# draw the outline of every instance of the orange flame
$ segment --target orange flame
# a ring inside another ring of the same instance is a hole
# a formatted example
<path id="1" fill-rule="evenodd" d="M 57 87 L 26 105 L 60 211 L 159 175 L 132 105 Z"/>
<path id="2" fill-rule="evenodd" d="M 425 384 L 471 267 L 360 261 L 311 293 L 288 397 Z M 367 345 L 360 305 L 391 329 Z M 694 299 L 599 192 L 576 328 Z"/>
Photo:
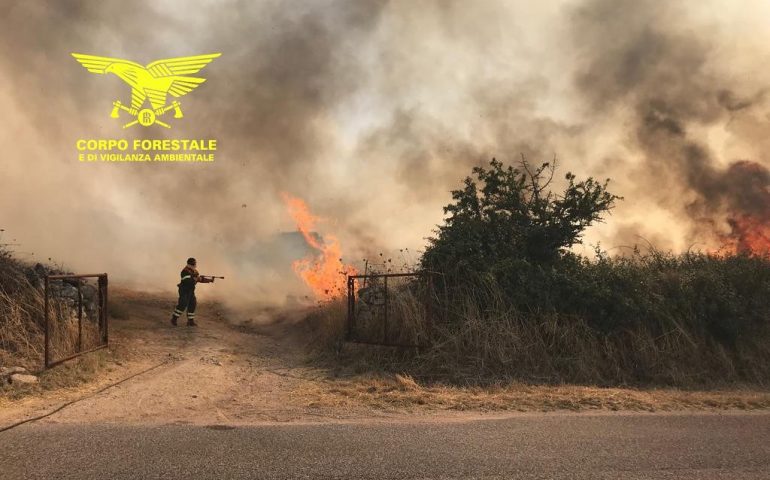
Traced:
<path id="1" fill-rule="evenodd" d="M 307 258 L 294 261 L 292 266 L 297 275 L 310 287 L 317 299 L 326 300 L 342 295 L 346 288 L 346 275 L 353 275 L 357 273 L 354 267 L 343 263 L 341 257 L 341 247 L 338 240 L 332 235 L 324 235 L 320 236 L 314 232 L 317 224 L 321 219 L 313 215 L 304 201 L 283 192 L 282 197 L 287 206 L 290 215 L 296 223 L 298 231 L 302 234 L 307 244 L 318 253 L 312 258 Z"/>
<path id="2" fill-rule="evenodd" d="M 730 229 L 728 233 L 717 234 L 723 245 L 717 253 L 744 254 L 768 257 L 770 253 L 770 170 L 762 164 L 747 160 L 732 162 L 727 169 L 711 183 L 709 189 L 710 195 L 716 195 L 709 200 L 714 204 L 723 206 Z"/>
<path id="3" fill-rule="evenodd" d="M 730 234 L 723 237 L 724 244 L 722 249 L 733 253 L 766 256 L 770 255 L 770 224 L 756 217 L 745 214 L 734 216 L 728 220 L 731 230 Z"/>

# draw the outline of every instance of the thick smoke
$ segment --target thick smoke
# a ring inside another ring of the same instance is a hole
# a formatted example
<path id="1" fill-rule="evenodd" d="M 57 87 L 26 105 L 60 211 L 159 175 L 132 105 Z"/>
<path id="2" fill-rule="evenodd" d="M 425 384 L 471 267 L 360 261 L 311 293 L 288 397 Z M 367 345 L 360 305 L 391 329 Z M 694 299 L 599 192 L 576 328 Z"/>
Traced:
<path id="1" fill-rule="evenodd" d="M 376 25 L 382 1 L 296 3 L 288 8 L 284 2 L 166 3 L 127 4 L 116 1 L 84 4 L 76 2 L 27 2 L 5 7 L 3 38 L 3 96 L 5 109 L 14 112 L 13 123 L 23 138 L 6 131 L 7 177 L 24 185 L 7 185 L 4 220 L 28 249 L 51 255 L 72 269 L 110 270 L 121 280 L 153 287 L 172 286 L 181 262 L 191 254 L 199 257 L 204 268 L 230 275 L 243 284 L 234 289 L 250 296 L 269 296 L 292 282 L 288 257 L 283 265 L 270 265 L 275 234 L 292 227 L 278 198 L 282 190 L 315 199 L 334 190 L 327 176 L 338 138 L 335 110 L 368 77 L 352 52 L 362 37 Z M 125 131 L 107 116 L 113 99 L 126 99 L 129 90 L 115 77 L 90 75 L 69 56 L 70 51 L 125 58 L 144 63 L 161 58 L 219 51 L 224 54 L 201 73 L 209 81 L 182 102 L 188 119 L 175 125 L 168 135 L 180 138 L 217 138 L 219 163 L 210 165 L 78 165 L 74 142 L 80 138 L 156 137 L 167 132 Z"/>
<path id="2" fill-rule="evenodd" d="M 715 240 L 730 236 L 734 216 L 756 216 L 761 224 L 770 221 L 768 198 L 770 172 L 760 163 L 762 156 L 745 161 L 721 155 L 715 137 L 721 136 L 740 144 L 754 140 L 745 137 L 744 128 L 757 129 L 757 113 L 766 111 L 765 92 L 768 79 L 762 74 L 749 77 L 738 74 L 742 55 L 720 44 L 723 33 L 714 25 L 695 27 L 681 4 L 671 2 L 596 0 L 579 7 L 573 17 L 574 37 L 585 61 L 577 69 L 576 84 L 592 115 L 616 117 L 618 111 L 624 110 L 629 136 L 625 145 L 642 159 L 629 173 L 633 176 L 631 198 L 653 198 L 684 223 L 683 238 L 699 248 L 713 248 Z M 747 45 L 739 44 L 743 58 L 759 52 Z"/>
<path id="3" fill-rule="evenodd" d="M 303 293 L 290 269 L 290 260 L 306 252 L 282 233 L 293 228 L 281 199 L 282 191 L 303 198 L 317 214 L 327 219 L 320 227 L 338 235 L 348 262 L 404 247 L 417 251 L 441 217 L 441 208 L 470 168 L 495 157 L 514 162 L 522 153 L 535 163 L 557 157 L 564 171 L 613 179 L 614 192 L 626 198 L 607 223 L 587 236 L 609 248 L 646 240 L 663 248 L 712 247 L 730 227 L 729 216 L 757 208 L 756 194 L 767 187 L 767 77 L 756 69 L 768 39 L 757 19 L 768 13 L 760 1 L 739 8 L 714 0 L 699 10 L 683 2 L 604 0 L 546 2 L 386 1 L 373 0 L 173 2 L 86 2 L 33 0 L 0 5 L 0 106 L 7 121 L 0 134 L 3 151 L 0 226 L 23 244 L 19 250 L 55 260 L 76 271 L 107 270 L 120 281 L 149 288 L 173 288 L 181 261 L 197 255 L 204 271 L 231 277 L 214 288 L 232 298 L 283 299 L 287 291 Z M 220 51 L 224 54 L 200 73 L 209 80 L 182 101 L 185 117 L 169 131 L 126 129 L 109 117 L 112 100 L 127 98 L 128 89 L 117 77 L 90 75 L 68 55 L 76 52 L 127 58 L 144 64 L 156 59 Z M 215 164 L 78 164 L 75 148 L 77 138 L 161 137 L 218 139 L 219 149 Z"/>

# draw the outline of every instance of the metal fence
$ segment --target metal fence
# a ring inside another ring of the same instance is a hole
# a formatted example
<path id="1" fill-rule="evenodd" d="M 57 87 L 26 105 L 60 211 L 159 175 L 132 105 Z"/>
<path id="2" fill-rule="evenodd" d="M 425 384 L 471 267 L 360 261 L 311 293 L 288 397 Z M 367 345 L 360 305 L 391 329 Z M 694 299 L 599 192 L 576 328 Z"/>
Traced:
<path id="1" fill-rule="evenodd" d="M 347 282 L 347 331 L 346 340 L 351 342 L 385 346 L 418 348 L 427 346 L 430 328 L 430 317 L 426 309 L 427 303 L 422 300 L 425 288 L 421 275 L 416 273 L 389 273 L 383 274 L 349 275 Z"/>
<path id="2" fill-rule="evenodd" d="M 86 353 L 108 347 L 108 316 L 107 312 L 108 292 L 108 278 L 106 273 L 100 274 L 66 275 L 49 275 L 45 277 L 44 317 L 45 327 L 44 368 L 49 368 Z"/>

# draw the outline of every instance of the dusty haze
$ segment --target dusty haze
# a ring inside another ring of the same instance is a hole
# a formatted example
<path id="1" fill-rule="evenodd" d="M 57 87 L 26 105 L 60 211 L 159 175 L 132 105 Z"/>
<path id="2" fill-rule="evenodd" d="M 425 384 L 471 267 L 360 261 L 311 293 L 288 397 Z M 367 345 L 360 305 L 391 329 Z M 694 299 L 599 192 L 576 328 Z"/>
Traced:
<path id="1" fill-rule="evenodd" d="M 53 260 L 76 271 L 108 271 L 116 280 L 155 289 L 172 289 L 185 257 L 198 256 L 202 271 L 229 276 L 214 291 L 233 299 L 282 300 L 287 293 L 307 294 L 292 275 L 284 253 L 275 257 L 282 233 L 294 228 L 280 196 L 283 191 L 302 198 L 326 220 L 320 230 L 337 234 L 348 262 L 407 247 L 415 253 L 442 217 L 441 208 L 470 168 L 494 157 L 511 162 L 524 153 L 532 162 L 558 158 L 564 172 L 614 179 L 610 190 L 626 197 L 606 223 L 592 229 L 585 240 L 617 252 L 634 243 L 649 241 L 663 249 L 714 248 L 729 227 L 729 213 L 762 209 L 770 179 L 766 169 L 770 73 L 763 66 L 770 55 L 770 7 L 763 1 L 670 2 L 615 0 L 532 2 L 498 1 L 321 1 L 89 2 L 51 1 L 4 2 L 0 8 L 0 108 L 3 113 L 0 212 L 1 243 L 17 239 L 21 257 Z M 161 58 L 216 52 L 223 54 L 199 74 L 209 81 L 182 100 L 186 117 L 171 129 L 121 130 L 122 123 L 108 117 L 113 99 L 129 99 L 129 89 L 116 77 L 89 74 L 70 56 L 71 52 L 127 58 L 142 64 Z M 131 137 L 216 138 L 220 144 L 215 164 L 79 164 L 76 159 L 76 139 Z"/>

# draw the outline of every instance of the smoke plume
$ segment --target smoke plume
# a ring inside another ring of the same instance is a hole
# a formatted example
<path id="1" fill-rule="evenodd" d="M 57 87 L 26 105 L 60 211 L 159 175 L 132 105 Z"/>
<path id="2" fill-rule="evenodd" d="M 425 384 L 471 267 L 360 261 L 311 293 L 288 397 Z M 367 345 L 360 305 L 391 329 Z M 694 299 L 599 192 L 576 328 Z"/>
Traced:
<path id="1" fill-rule="evenodd" d="M 33 0 L 0 5 L 0 106 L 6 119 L 0 138 L 5 160 L 0 165 L 0 228 L 6 229 L 2 242 L 17 238 L 21 255 L 57 261 L 73 271 L 107 271 L 121 282 L 156 289 L 172 289 L 185 258 L 196 255 L 204 271 L 230 277 L 215 289 L 233 299 L 282 300 L 286 293 L 308 294 L 290 270 L 292 261 L 307 253 L 280 234 L 295 229 L 281 199 L 283 193 L 302 198 L 323 221 L 318 228 L 336 234 L 349 264 L 383 251 L 418 250 L 441 218 L 441 208 L 471 167 L 496 157 L 513 163 L 523 153 L 531 162 L 557 160 L 564 171 L 613 179 L 612 191 L 627 198 L 605 224 L 591 231 L 587 240 L 612 248 L 648 240 L 665 249 L 718 248 L 745 217 L 768 221 L 767 173 L 768 79 L 758 66 L 770 50 L 762 19 L 770 12 L 763 2 L 732 3 L 714 0 L 699 3 L 616 0 L 558 1 L 536 6 L 530 2 L 400 1 L 373 0 L 172 2 L 86 2 Z M 144 64 L 157 59 L 222 51 L 222 55 L 200 73 L 208 81 L 183 100 L 185 118 L 168 131 L 128 129 L 109 117 L 112 100 L 128 98 L 128 88 L 117 77 L 88 74 L 69 54 L 73 52 L 126 58 Z M 217 138 L 219 145 L 215 164 L 80 164 L 75 157 L 77 138 L 160 138 Z"/>
<path id="2" fill-rule="evenodd" d="M 683 4 L 673 2 L 597 0 L 578 7 L 573 17 L 573 36 L 584 60 L 577 69 L 576 84 L 592 115 L 624 118 L 628 136 L 623 145 L 640 161 L 626 172 L 632 176 L 630 199 L 653 198 L 658 206 L 665 208 L 682 224 L 681 240 L 701 248 L 714 247 L 714 241 L 743 235 L 735 222 L 737 218 L 754 217 L 760 225 L 770 221 L 770 204 L 768 200 L 770 173 L 762 163 L 763 152 L 756 150 L 756 130 L 768 121 L 756 117 L 765 115 L 768 106 L 765 97 L 767 80 L 761 72 L 751 76 L 738 74 L 744 61 L 765 49 L 740 40 L 731 48 L 722 44 L 724 36 L 739 33 L 719 31 L 722 26 L 715 23 L 695 26 Z M 729 152 L 751 152 L 751 159 L 733 158 Z"/>

